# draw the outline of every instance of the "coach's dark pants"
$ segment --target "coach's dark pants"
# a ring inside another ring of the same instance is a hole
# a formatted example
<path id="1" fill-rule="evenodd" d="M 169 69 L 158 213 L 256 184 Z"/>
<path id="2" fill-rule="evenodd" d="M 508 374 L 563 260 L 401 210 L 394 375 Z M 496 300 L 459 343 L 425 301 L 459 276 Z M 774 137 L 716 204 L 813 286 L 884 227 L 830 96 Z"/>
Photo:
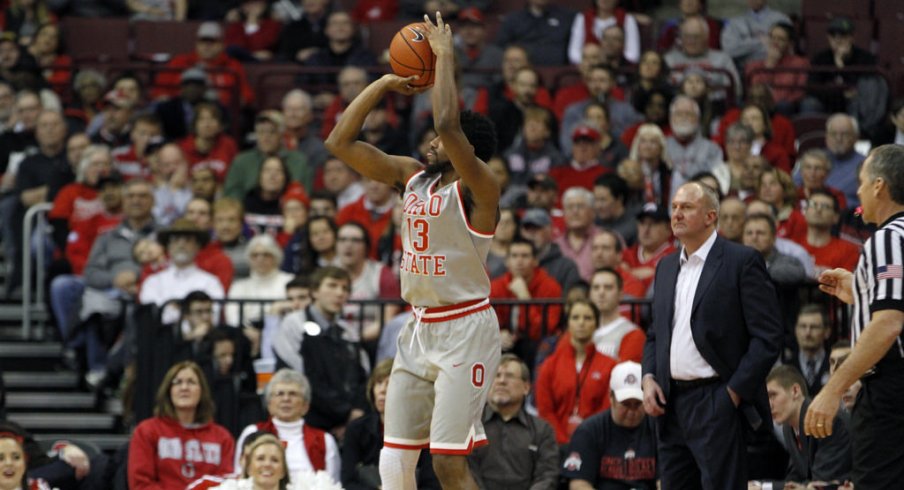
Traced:
<path id="1" fill-rule="evenodd" d="M 853 462 L 852 471 L 852 479 L 857 490 L 871 490 L 900 489 L 904 483 L 904 405 L 904 360 L 896 363 L 880 363 L 876 375 L 865 379 L 852 412 L 851 433 Z"/>
<path id="2" fill-rule="evenodd" d="M 747 489 L 747 465 L 741 413 L 734 405 L 726 389 L 726 382 L 716 381 L 698 386 L 683 386 L 677 382 L 672 384 L 664 418 L 660 425 L 659 450 L 659 466 L 663 490 L 687 490 L 691 489 L 720 490 Z"/>

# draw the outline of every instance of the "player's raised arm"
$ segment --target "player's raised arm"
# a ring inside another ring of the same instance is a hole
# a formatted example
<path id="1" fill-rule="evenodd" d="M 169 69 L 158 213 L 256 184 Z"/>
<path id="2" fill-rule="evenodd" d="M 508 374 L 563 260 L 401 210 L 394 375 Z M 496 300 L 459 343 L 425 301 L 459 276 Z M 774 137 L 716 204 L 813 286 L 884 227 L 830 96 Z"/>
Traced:
<path id="1" fill-rule="evenodd" d="M 463 183 L 471 192 L 478 208 L 492 209 L 493 221 L 483 231 L 492 232 L 495 228 L 495 212 L 499 202 L 500 188 L 488 166 L 475 156 L 474 150 L 461 128 L 458 93 L 455 80 L 453 37 L 450 26 L 444 23 L 441 14 L 437 12 L 435 25 L 426 15 L 424 24 L 427 31 L 426 35 L 436 57 L 435 84 L 433 88 L 432 101 L 434 116 L 434 127 L 442 141 L 446 153 Z"/>
<path id="2" fill-rule="evenodd" d="M 364 176 L 390 185 L 402 192 L 409 177 L 421 168 L 421 164 L 414 158 L 390 155 L 372 145 L 357 139 L 366 117 L 390 90 L 407 95 L 411 95 L 424 90 L 409 86 L 414 77 L 404 78 L 392 74 L 388 74 L 368 85 L 349 105 L 324 143 L 329 152 L 349 165 Z"/>

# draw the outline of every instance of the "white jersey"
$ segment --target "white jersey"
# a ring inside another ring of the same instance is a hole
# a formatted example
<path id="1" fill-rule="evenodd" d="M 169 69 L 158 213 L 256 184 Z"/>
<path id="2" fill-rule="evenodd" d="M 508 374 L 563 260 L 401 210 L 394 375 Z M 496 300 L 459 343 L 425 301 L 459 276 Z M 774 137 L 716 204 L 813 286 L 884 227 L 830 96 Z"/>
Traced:
<path id="1" fill-rule="evenodd" d="M 401 232 L 403 250 L 400 267 L 401 290 L 403 299 L 415 307 L 435 307 L 457 304 L 468 300 L 488 298 L 490 289 L 490 282 L 486 269 L 486 260 L 493 234 L 479 233 L 471 227 L 467 218 L 462 193 L 461 180 L 436 190 L 441 175 L 430 175 L 421 171 L 409 178 L 405 188 Z"/>

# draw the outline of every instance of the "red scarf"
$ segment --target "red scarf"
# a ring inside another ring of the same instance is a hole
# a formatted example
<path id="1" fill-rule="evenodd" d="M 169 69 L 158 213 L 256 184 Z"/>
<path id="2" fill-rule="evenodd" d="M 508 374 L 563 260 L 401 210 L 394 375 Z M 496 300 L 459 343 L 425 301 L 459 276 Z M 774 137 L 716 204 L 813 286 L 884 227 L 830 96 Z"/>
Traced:
<path id="1" fill-rule="evenodd" d="M 302 427 L 302 432 L 303 442 L 308 456 L 314 469 L 318 471 L 324 471 L 326 468 L 326 453 L 325 432 L 310 426 L 309 424 L 304 423 Z M 279 437 L 277 429 L 273 423 L 271 418 L 266 421 L 256 424 L 258 430 L 268 432 Z"/>
<path id="2" fill-rule="evenodd" d="M 589 8 L 583 12 L 584 18 L 585 46 L 587 44 L 600 44 L 599 38 L 595 35 L 593 27 L 595 19 L 597 18 L 597 8 Z M 615 8 L 614 15 L 616 19 L 616 24 L 624 30 L 624 23 L 627 12 L 622 8 Z"/>

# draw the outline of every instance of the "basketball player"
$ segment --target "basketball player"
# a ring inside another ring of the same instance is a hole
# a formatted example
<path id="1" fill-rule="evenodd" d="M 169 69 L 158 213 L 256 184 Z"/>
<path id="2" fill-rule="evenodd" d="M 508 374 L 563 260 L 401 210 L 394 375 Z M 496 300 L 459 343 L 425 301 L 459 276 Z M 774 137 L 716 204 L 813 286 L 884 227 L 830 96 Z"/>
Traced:
<path id="1" fill-rule="evenodd" d="M 477 489 L 468 469 L 466 457 L 475 447 L 488 443 L 480 420 L 488 389 L 498 366 L 500 347 L 498 320 L 488 303 L 490 284 L 484 264 L 498 217 L 500 189 L 486 163 L 497 145 L 493 124 L 483 116 L 467 112 L 459 113 L 459 98 L 454 79 L 453 39 L 450 28 L 437 12 L 436 25 L 425 16 L 425 36 L 436 57 L 435 83 L 432 94 L 435 129 L 438 135 L 431 143 L 426 167 L 410 157 L 390 156 L 357 138 L 366 117 L 389 90 L 408 95 L 423 91 L 410 85 L 418 79 L 386 75 L 368 86 L 348 107 L 325 143 L 330 151 L 365 176 L 390 184 L 403 193 L 401 284 L 403 298 L 415 308 L 412 320 L 402 329 L 387 395 L 383 450 L 379 459 L 383 489 L 415 489 L 414 471 L 420 450 L 429 447 L 433 457 L 434 469 L 444 489 Z"/>

